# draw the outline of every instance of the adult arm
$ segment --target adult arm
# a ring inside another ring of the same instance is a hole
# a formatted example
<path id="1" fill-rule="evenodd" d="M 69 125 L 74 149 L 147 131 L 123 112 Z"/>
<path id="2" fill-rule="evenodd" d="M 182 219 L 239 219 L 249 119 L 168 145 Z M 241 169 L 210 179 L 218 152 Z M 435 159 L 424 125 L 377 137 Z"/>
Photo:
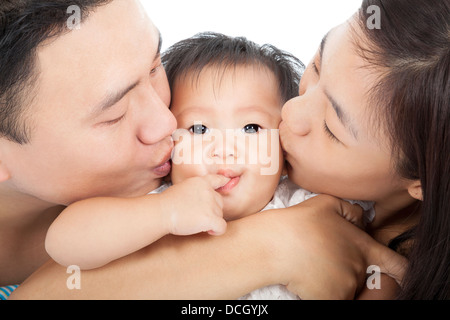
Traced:
<path id="1" fill-rule="evenodd" d="M 367 263 L 380 254 L 380 246 L 365 233 L 338 215 L 350 210 L 361 210 L 360 208 L 327 196 L 320 196 L 288 209 L 268 211 L 229 223 L 227 233 L 219 237 L 203 235 L 184 237 L 167 236 L 150 246 L 129 256 L 113 262 L 103 268 L 81 272 L 81 290 L 69 290 L 65 284 L 69 276 L 64 268 L 53 262 L 47 263 L 16 290 L 11 299 L 235 299 L 255 289 L 272 284 L 283 284 L 304 299 L 330 299 L 353 298 L 363 282 Z"/>

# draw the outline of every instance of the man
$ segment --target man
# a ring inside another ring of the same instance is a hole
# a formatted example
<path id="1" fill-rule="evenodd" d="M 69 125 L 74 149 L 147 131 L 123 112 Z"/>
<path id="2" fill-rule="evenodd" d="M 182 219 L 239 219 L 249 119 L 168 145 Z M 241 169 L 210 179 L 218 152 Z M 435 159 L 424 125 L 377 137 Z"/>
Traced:
<path id="1" fill-rule="evenodd" d="M 29 1 L 2 1 L 0 36 L 0 192 L 0 285 L 22 284 L 15 293 L 17 298 L 191 298 L 236 298 L 265 285 L 282 283 L 303 297 L 352 297 L 366 261 L 361 257 L 366 247 L 353 248 L 347 239 L 338 234 L 322 239 L 323 229 L 312 233 L 311 225 L 318 225 L 326 211 L 328 220 L 341 219 L 335 212 L 358 209 L 328 197 L 313 201 L 300 209 L 314 214 L 299 215 L 296 208 L 277 214 L 260 214 L 229 224 L 227 234 L 220 237 L 201 235 L 185 238 L 167 237 L 148 248 L 96 270 L 80 274 L 81 290 L 67 286 L 67 270 L 48 260 L 44 246 L 45 232 L 64 206 L 81 199 L 99 196 L 131 197 L 144 195 L 158 187 L 162 178 L 170 172 L 169 161 L 173 145 L 171 135 L 176 128 L 176 123 L 168 108 L 170 97 L 168 83 L 160 61 L 161 36 L 137 0 Z M 371 239 L 346 222 L 341 233 L 351 238 L 357 233 L 368 243 Z M 317 248 L 303 243 L 321 243 L 315 239 L 328 240 L 328 252 L 320 255 L 314 254 Z M 347 265 L 345 274 L 330 273 L 324 268 L 330 264 Z M 26 283 L 25 279 L 43 265 Z M 302 281 L 317 276 L 317 281 Z"/>
<path id="2" fill-rule="evenodd" d="M 44 238 L 49 225 L 61 210 L 55 205 L 66 205 L 83 198 L 103 195 L 128 197 L 145 194 L 159 187 L 161 179 L 169 173 L 170 168 L 168 164 L 173 146 L 171 135 L 176 128 L 176 122 L 168 107 L 170 100 L 170 91 L 160 59 L 161 37 L 137 1 L 83 1 L 82 7 L 83 28 L 69 30 L 65 23 L 71 16 L 54 14 L 59 11 L 65 14 L 70 1 L 35 1 L 30 4 L 5 4 L 6 16 L 13 24 L 4 26 L 1 51 L 2 84 L 1 97 L 0 182 L 0 236 L 3 244 L 0 253 L 0 285 L 20 283 L 48 258 L 44 249 Z M 94 20 L 87 17 L 95 10 L 99 11 Z M 24 18 L 24 23 L 19 25 L 19 17 Z"/>

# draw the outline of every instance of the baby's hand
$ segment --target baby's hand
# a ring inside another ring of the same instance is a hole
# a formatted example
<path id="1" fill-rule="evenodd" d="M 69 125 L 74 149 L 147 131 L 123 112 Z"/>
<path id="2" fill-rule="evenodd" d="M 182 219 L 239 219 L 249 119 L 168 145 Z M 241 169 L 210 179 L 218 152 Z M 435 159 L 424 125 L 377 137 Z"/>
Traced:
<path id="1" fill-rule="evenodd" d="M 223 200 L 221 195 L 214 190 L 218 189 L 228 183 L 230 179 L 220 175 L 209 175 L 202 177 L 196 177 L 188 179 L 171 187 L 161 194 L 164 204 L 164 216 L 169 232 L 175 235 L 190 235 L 202 232 L 207 232 L 212 235 L 221 235 L 225 233 L 227 224 L 223 217 Z"/>
<path id="2" fill-rule="evenodd" d="M 365 230 L 365 225 L 363 208 L 358 204 L 361 209 L 349 211 L 341 211 L 340 215 L 348 221 L 360 228 L 360 229 Z"/>
<path id="3" fill-rule="evenodd" d="M 358 209 L 352 210 L 343 210 L 339 211 L 339 214 L 345 219 L 358 227 L 363 230 L 365 230 L 366 225 L 365 216 L 365 210 L 370 211 L 368 210 L 373 210 L 373 202 L 367 202 L 351 200 L 344 200 L 346 199 L 342 200 L 348 202 L 353 205 L 357 204 L 359 206 Z M 317 194 L 313 194 L 306 199 L 314 198 L 320 195 Z M 363 210 L 358 210 L 361 209 Z"/>

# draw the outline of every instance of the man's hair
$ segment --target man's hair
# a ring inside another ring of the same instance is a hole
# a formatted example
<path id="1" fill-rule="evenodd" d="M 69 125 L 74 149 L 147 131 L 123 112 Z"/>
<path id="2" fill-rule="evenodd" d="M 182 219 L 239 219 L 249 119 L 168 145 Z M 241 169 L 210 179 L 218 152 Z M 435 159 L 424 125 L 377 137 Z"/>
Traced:
<path id="1" fill-rule="evenodd" d="M 25 144 L 29 142 L 31 125 L 26 116 L 27 107 L 33 100 L 33 89 L 35 89 L 38 73 L 36 61 L 37 57 L 36 53 L 39 45 L 48 40 L 71 31 L 67 26 L 67 22 L 72 14 L 67 12 L 69 7 L 74 5 L 79 7 L 82 19 L 86 18 L 90 12 L 99 6 L 107 3 L 112 0 L 55 0 L 51 1 L 31 0 L 1 0 L 0 7 L 0 136 L 7 139 L 20 144 Z"/>
<path id="2" fill-rule="evenodd" d="M 292 55 L 275 47 L 275 46 L 267 44 L 261 46 L 243 37 L 230 37 L 222 34 L 210 32 L 200 33 L 191 38 L 178 42 L 167 50 L 163 55 L 162 59 L 169 81 L 170 87 L 173 88 L 175 81 L 187 76 L 198 77 L 205 67 L 216 67 L 225 70 L 239 66 L 248 66 L 265 67 L 273 73 L 279 83 L 280 98 L 283 103 L 298 95 L 300 79 L 305 67 L 301 61 Z"/>

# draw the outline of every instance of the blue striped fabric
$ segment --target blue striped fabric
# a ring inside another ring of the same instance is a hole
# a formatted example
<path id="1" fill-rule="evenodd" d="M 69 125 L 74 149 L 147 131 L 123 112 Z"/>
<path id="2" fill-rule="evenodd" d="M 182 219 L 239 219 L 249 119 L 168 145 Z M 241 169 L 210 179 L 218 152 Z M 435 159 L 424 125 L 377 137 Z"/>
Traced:
<path id="1" fill-rule="evenodd" d="M 0 287 L 0 300 L 7 300 L 8 298 L 11 294 L 18 286 L 16 285 L 12 286 Z"/>

